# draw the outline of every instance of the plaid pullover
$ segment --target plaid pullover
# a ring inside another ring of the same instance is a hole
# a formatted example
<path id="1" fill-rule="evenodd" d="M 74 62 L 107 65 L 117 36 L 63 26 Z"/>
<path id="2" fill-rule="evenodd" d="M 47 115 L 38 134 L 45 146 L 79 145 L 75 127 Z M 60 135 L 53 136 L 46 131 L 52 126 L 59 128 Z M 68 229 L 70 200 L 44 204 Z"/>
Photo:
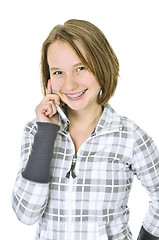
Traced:
<path id="1" fill-rule="evenodd" d="M 25 126 L 21 150 L 21 163 L 13 191 L 12 200 L 13 208 L 19 220 L 24 223 L 30 225 L 38 221 L 36 236 L 35 240 L 132 240 L 132 235 L 128 225 L 129 217 L 129 210 L 127 206 L 129 194 L 133 183 L 133 176 L 136 175 L 146 189 L 151 199 L 149 208 L 143 223 L 142 231 L 140 236 L 144 234 L 143 229 L 153 239 L 158 239 L 159 235 L 159 154 L 157 149 L 151 138 L 140 128 L 133 122 L 126 118 L 119 115 L 107 104 L 104 108 L 103 113 L 93 133 L 82 145 L 76 155 L 74 146 L 69 133 L 67 125 L 60 122 L 60 127 L 54 124 L 38 123 L 34 120 Z"/>

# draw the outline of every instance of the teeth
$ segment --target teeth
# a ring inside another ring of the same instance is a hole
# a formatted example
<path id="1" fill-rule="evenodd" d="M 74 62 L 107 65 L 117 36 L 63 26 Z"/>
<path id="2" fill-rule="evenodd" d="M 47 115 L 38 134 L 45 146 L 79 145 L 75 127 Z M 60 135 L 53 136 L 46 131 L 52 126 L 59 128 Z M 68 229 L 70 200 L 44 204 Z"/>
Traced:
<path id="1" fill-rule="evenodd" d="M 66 94 L 67 96 L 73 98 L 78 97 L 84 93 L 85 92 L 87 91 L 85 90 L 77 94 L 72 95 Z"/>

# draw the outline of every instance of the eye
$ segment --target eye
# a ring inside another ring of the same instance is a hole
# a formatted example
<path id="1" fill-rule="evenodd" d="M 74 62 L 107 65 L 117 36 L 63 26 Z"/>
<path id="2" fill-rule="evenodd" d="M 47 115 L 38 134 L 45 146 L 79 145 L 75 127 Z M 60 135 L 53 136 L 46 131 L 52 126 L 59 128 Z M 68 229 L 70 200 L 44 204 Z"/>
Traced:
<path id="1" fill-rule="evenodd" d="M 78 68 L 77 71 L 81 71 L 86 69 L 84 68 L 86 67 L 82 66 Z"/>
<path id="2" fill-rule="evenodd" d="M 63 73 L 61 71 L 57 71 L 52 74 L 54 75 L 61 75 Z"/>

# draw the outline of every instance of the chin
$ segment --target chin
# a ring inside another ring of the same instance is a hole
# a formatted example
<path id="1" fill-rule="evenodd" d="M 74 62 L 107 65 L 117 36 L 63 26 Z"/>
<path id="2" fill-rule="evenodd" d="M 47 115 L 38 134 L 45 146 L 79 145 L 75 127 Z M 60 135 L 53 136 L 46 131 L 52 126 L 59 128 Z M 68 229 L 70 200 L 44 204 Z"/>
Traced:
<path id="1" fill-rule="evenodd" d="M 83 110 L 88 107 L 87 106 L 86 104 L 85 104 L 67 104 L 67 105 L 71 110 L 78 111 Z"/>

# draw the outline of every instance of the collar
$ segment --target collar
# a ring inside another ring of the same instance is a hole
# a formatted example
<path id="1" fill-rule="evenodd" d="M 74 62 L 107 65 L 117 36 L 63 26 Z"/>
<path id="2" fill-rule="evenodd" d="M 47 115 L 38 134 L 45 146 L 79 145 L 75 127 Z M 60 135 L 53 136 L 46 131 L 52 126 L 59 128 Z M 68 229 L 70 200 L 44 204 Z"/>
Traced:
<path id="1" fill-rule="evenodd" d="M 108 132 L 121 131 L 123 129 L 123 125 L 122 124 L 120 115 L 107 103 L 104 107 L 103 110 L 103 112 L 93 133 L 92 132 L 92 136 L 95 135 L 103 134 Z M 62 119 L 60 117 L 60 122 L 59 124 L 60 128 L 60 132 L 62 132 L 66 134 L 69 132 L 68 124 L 64 123 Z"/>
<path id="2" fill-rule="evenodd" d="M 97 134 L 109 132 L 120 131 L 123 129 L 123 125 L 122 124 L 120 115 L 107 103 L 104 107 L 103 112 L 96 127 L 95 132 Z"/>

